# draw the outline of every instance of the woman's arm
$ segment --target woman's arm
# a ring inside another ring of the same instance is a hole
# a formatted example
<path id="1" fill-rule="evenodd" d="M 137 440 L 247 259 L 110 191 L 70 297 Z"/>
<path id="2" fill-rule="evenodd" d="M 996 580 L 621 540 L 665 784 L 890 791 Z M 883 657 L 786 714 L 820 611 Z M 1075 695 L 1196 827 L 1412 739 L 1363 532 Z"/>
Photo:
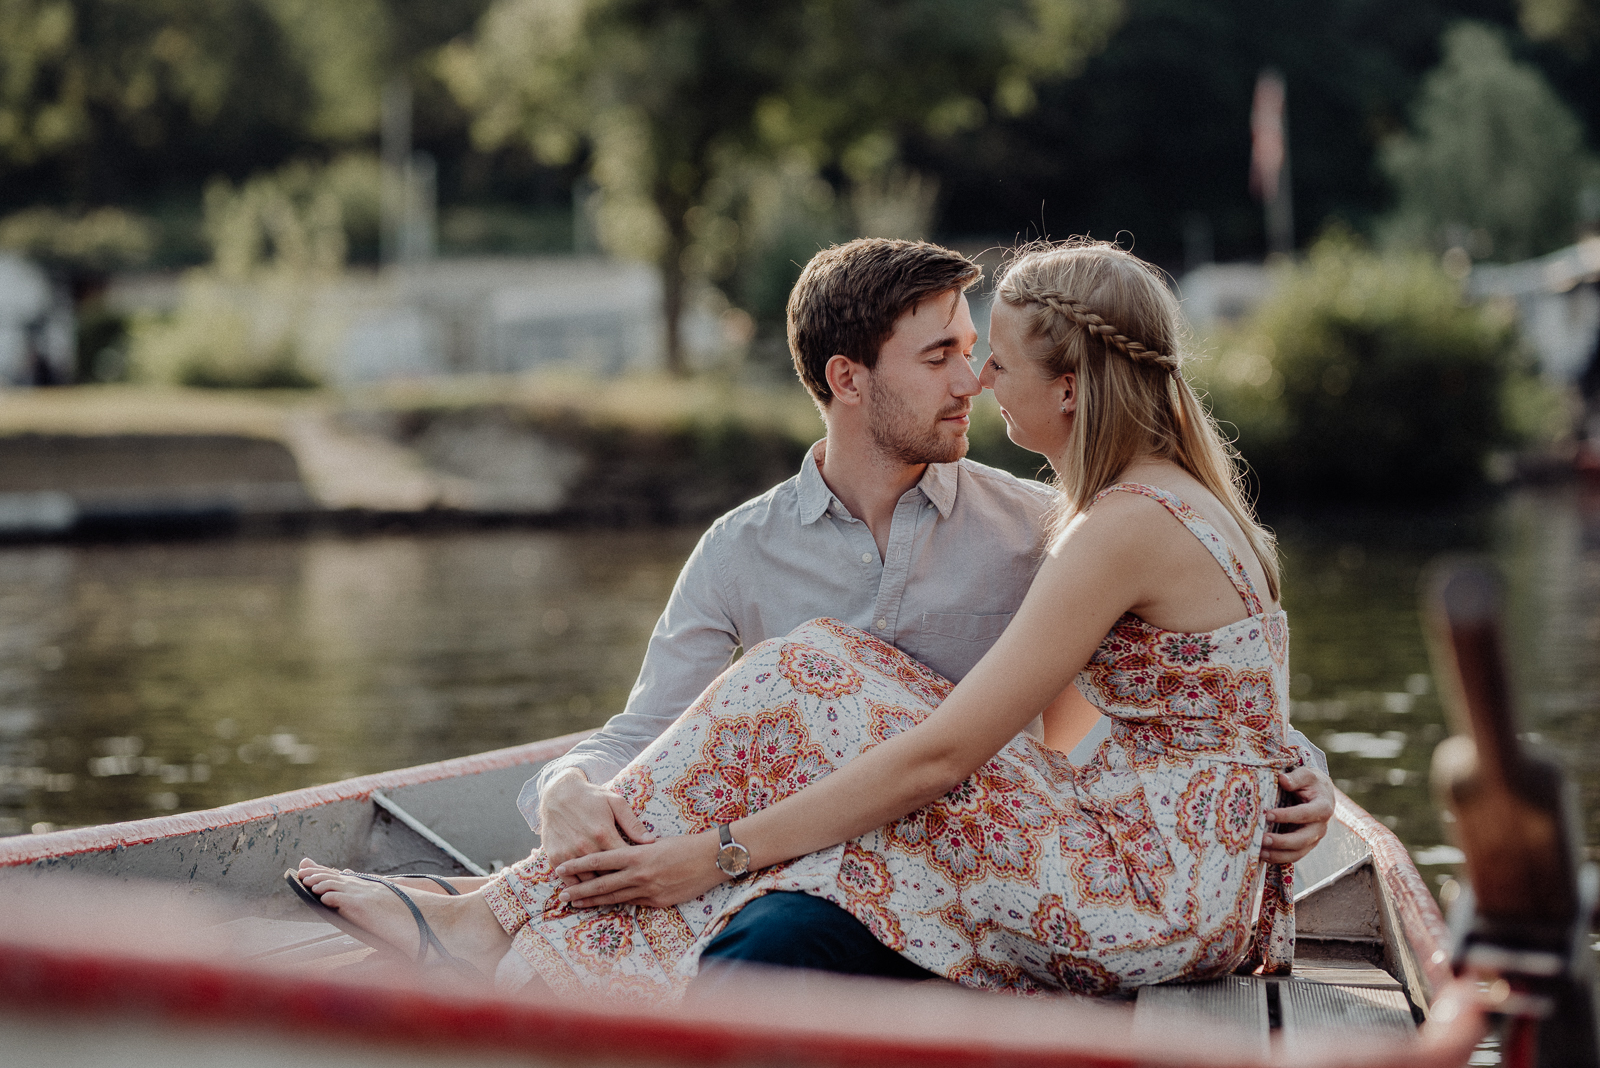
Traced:
<path id="1" fill-rule="evenodd" d="M 821 850 L 884 825 L 944 795 L 994 755 L 1067 687 L 1123 612 L 1145 601 L 1148 568 L 1139 566 L 1159 545 L 1164 529 L 1141 514 L 1142 499 L 1127 498 L 1134 507 L 1102 507 L 1078 519 L 1053 547 L 1015 618 L 995 646 L 922 724 L 882 743 L 794 795 L 733 824 L 734 837 L 750 850 L 752 870 Z M 569 901 L 594 905 L 623 902 L 673 904 L 696 896 L 720 881 L 713 860 L 718 847 L 714 831 L 580 858 L 557 868 L 563 876 L 588 871 L 611 873 L 563 891 Z M 1123 505 L 1114 497 L 1102 505 Z"/>

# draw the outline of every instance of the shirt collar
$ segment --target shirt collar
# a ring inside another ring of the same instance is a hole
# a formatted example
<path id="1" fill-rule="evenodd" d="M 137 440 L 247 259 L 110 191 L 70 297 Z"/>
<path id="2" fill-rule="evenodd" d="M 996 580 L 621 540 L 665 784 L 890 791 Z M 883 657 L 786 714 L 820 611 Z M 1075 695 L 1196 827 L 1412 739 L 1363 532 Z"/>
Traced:
<path id="1" fill-rule="evenodd" d="M 929 501 L 933 503 L 942 518 L 948 518 L 955 502 L 958 482 L 958 462 L 950 463 L 932 463 L 928 465 L 918 487 Z"/>
<path id="2" fill-rule="evenodd" d="M 824 443 L 818 442 L 808 449 L 799 476 L 799 518 L 802 525 L 808 525 L 822 517 L 837 500 L 821 474 L 817 457 Z M 936 507 L 942 518 L 948 518 L 956 499 L 958 480 L 958 465 L 954 463 L 934 463 L 928 465 L 916 488 Z"/>
<path id="3" fill-rule="evenodd" d="M 824 443 L 819 441 L 807 450 L 799 476 L 799 518 L 802 525 L 809 525 L 823 516 L 834 502 L 835 498 L 822 476 L 816 457 Z"/>

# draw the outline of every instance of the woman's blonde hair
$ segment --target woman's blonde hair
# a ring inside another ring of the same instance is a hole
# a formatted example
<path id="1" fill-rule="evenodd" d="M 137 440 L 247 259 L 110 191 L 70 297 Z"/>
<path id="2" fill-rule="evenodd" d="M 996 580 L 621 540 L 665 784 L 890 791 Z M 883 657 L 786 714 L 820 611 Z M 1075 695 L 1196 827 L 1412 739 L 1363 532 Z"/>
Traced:
<path id="1" fill-rule="evenodd" d="M 1020 248 L 997 280 L 997 298 L 1025 312 L 1026 334 L 1050 346 L 1039 362 L 1046 380 L 1068 373 L 1076 374 L 1076 410 L 1063 470 L 1056 473 L 1061 500 L 1051 526 L 1052 535 L 1083 510 L 1135 460 L 1145 454 L 1175 462 L 1211 491 L 1237 520 L 1266 573 L 1272 601 L 1278 599 L 1279 571 L 1274 535 L 1258 523 L 1242 489 L 1243 473 L 1239 459 L 1183 376 L 1177 301 L 1155 268 L 1112 243 L 1075 239 L 1057 244 L 1038 243 Z"/>

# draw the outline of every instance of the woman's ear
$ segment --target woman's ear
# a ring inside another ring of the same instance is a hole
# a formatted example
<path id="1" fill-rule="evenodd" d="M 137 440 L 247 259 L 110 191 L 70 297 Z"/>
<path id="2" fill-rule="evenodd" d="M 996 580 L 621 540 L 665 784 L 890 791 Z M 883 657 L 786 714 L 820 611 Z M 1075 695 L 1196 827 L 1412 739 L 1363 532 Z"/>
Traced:
<path id="1" fill-rule="evenodd" d="M 1062 415 L 1071 415 L 1075 413 L 1076 403 L 1076 382 L 1075 373 L 1070 372 L 1060 376 L 1055 383 L 1056 388 L 1061 398 L 1060 410 Z"/>
<path id="2" fill-rule="evenodd" d="M 844 356 L 836 354 L 829 359 L 824 369 L 824 377 L 834 399 L 849 405 L 855 405 L 862 402 L 865 386 L 865 375 L 869 372 L 863 365 Z"/>

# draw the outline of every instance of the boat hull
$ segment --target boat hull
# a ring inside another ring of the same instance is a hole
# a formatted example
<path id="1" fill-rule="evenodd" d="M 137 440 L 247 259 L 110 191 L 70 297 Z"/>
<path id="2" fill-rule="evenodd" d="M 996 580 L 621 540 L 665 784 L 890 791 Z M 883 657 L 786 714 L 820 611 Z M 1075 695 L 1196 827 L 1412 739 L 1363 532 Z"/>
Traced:
<path id="1" fill-rule="evenodd" d="M 770 975 L 709 1001 L 666 1009 L 538 996 L 502 997 L 385 963 L 309 915 L 282 883 L 282 871 L 304 856 L 366 870 L 460 873 L 520 858 L 538 842 L 512 804 L 522 782 L 585 735 L 572 736 L 172 817 L 0 840 L 0 889 L 9 922 L 0 933 L 0 1049 L 43 1051 L 35 1063 L 112 1064 L 238 1064 L 401 1061 L 425 1053 L 430 1065 L 536 1059 L 588 1064 L 984 1065 L 1222 1065 L 1274 1063 L 1461 1064 L 1481 1031 L 1481 1015 L 1458 1013 L 1415 1035 L 1409 1017 L 1426 1018 L 1449 980 L 1442 919 L 1404 849 L 1389 831 L 1341 794 L 1334 832 L 1302 868 L 1302 937 L 1338 974 L 1240 982 L 1292 1016 L 1295 993 L 1355 992 L 1344 1004 L 1402 997 L 1399 1028 L 1364 1028 L 1354 1016 L 1333 1036 L 1311 1015 L 1303 1028 L 1246 1027 L 1226 1016 L 1171 1015 L 1152 998 L 1136 1010 L 1068 999 L 1015 999 L 952 988 L 790 973 Z M 287 929 L 315 931 L 314 942 L 263 948 L 249 939 Z"/>

